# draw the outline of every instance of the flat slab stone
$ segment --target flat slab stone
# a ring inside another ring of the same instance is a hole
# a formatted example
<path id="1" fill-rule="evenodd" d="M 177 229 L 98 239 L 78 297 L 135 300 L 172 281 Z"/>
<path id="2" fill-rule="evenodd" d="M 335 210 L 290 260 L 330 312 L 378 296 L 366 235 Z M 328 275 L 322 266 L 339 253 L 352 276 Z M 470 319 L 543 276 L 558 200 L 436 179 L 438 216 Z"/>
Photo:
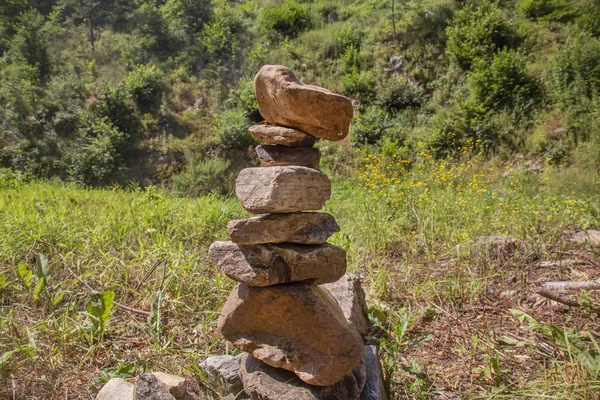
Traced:
<path id="1" fill-rule="evenodd" d="M 335 384 L 328 386 L 319 386 L 309 385 L 303 382 L 291 372 L 278 368 L 274 368 L 246 353 L 242 359 L 240 370 L 242 381 L 252 399 L 261 400 L 358 400 L 366 380 L 366 373 L 365 363 L 361 360 L 357 367 Z"/>
<path id="2" fill-rule="evenodd" d="M 176 399 L 156 376 L 151 373 L 144 373 L 136 378 L 134 400 L 174 400 Z"/>
<path id="3" fill-rule="evenodd" d="M 218 323 L 218 327 L 222 334 L 238 348 L 249 353 L 271 366 L 292 371 L 303 381 L 311 385 L 328 386 L 337 382 L 356 367 L 363 358 L 363 343 L 359 334 L 349 326 L 334 299 L 319 287 L 302 283 L 292 283 L 265 287 L 253 287 L 240 283 L 231 293 L 223 307 Z"/>
<path id="4" fill-rule="evenodd" d="M 339 279 L 346 272 L 346 253 L 344 249 L 329 244 L 313 245 L 283 244 L 240 245 L 232 242 L 218 242 L 211 243 L 209 250 L 209 256 L 224 272 L 231 279 L 253 286 L 267 286 L 291 282 L 306 281 L 310 283 L 319 284 L 333 282 Z"/>
<path id="5" fill-rule="evenodd" d="M 162 384 L 165 389 L 176 398 L 180 398 L 184 396 L 186 392 L 187 388 L 187 382 L 185 378 L 178 376 L 162 372 L 151 372 Z"/>
<path id="6" fill-rule="evenodd" d="M 320 153 L 319 149 L 312 147 L 293 148 L 281 146 L 259 145 L 255 149 L 262 166 L 306 166 L 306 167 L 318 169 L 320 162 Z"/>
<path id="7" fill-rule="evenodd" d="M 330 197 L 331 193 L 331 182 L 323 173 L 311 168 L 296 166 L 278 166 L 276 167 L 260 167 L 243 169 L 237 177 L 235 191 L 244 208 L 251 213 L 263 213 L 294 212 L 306 210 L 319 210 Z"/>
<path id="8" fill-rule="evenodd" d="M 95 400 L 133 400 L 135 387 L 133 384 L 121 378 L 112 378 L 105 384 L 97 395 Z"/>
<path id="9" fill-rule="evenodd" d="M 326 89 L 310 85 L 303 85 L 289 69 L 280 65 L 264 65 L 255 77 L 254 88 L 260 113 L 271 123 L 296 128 L 318 138 L 336 141 L 343 139 L 348 135 L 349 125 L 353 115 L 353 109 L 351 101 L 346 97 L 333 93 Z"/>
<path id="10" fill-rule="evenodd" d="M 383 373 L 379 359 L 377 347 L 373 345 L 366 345 L 364 348 L 364 359 L 366 366 L 366 381 L 361 395 L 360 400 L 388 400 L 388 398 L 383 379 Z"/>
<path id="11" fill-rule="evenodd" d="M 254 138 L 258 141 L 273 145 L 277 145 L 293 147 L 312 147 L 319 139 L 297 129 L 282 126 L 263 124 L 257 124 L 249 128 L 249 131 Z"/>
<path id="12" fill-rule="evenodd" d="M 362 287 L 360 278 L 354 274 L 347 273 L 338 280 L 334 282 L 321 285 L 321 287 L 329 292 L 337 302 L 345 316 L 350 326 L 356 329 L 362 337 L 366 336 L 370 332 L 371 325 L 365 313 L 367 306 L 365 298 L 365 293 Z"/>
<path id="13" fill-rule="evenodd" d="M 202 371 L 206 379 L 205 384 L 213 391 L 220 396 L 235 395 L 243 393 L 244 387 L 241 380 L 240 374 L 240 364 L 242 355 L 234 356 L 226 355 L 222 355 L 208 358 L 198 365 Z"/>
<path id="14" fill-rule="evenodd" d="M 324 243 L 329 237 L 340 229 L 333 216 L 325 213 L 283 213 L 281 214 L 267 214 L 247 219 L 229 221 L 227 225 L 229 235 L 233 242 L 240 244 L 284 243 L 317 244 Z"/>

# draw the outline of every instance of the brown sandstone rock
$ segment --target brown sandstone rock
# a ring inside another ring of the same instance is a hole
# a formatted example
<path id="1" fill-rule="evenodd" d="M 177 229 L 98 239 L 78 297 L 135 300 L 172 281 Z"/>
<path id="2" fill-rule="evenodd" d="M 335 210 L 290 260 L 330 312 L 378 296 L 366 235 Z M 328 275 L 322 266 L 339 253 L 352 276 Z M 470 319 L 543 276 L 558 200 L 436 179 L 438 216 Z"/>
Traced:
<path id="1" fill-rule="evenodd" d="M 271 123 L 286 126 L 297 128 L 315 137 L 335 141 L 341 140 L 348 135 L 349 125 L 353 115 L 353 109 L 351 101 L 345 97 L 331 92 L 323 88 L 310 85 L 303 85 L 288 68 L 280 65 L 264 65 L 256 75 L 254 83 L 254 87 L 260 113 Z"/>
<path id="2" fill-rule="evenodd" d="M 318 138 L 296 129 L 276 125 L 258 124 L 249 128 L 249 131 L 256 140 L 269 144 L 293 147 L 311 147 L 317 142 Z"/>
<path id="3" fill-rule="evenodd" d="M 303 283 L 293 283 L 264 287 L 253 287 L 240 283 L 231 293 L 222 310 L 218 323 L 218 327 L 222 334 L 238 348 L 274 367 L 281 368 L 292 371 L 303 381 L 311 385 L 326 386 L 334 384 L 355 368 L 363 357 L 363 344 L 360 335 L 353 329 L 349 327 L 342 313 L 329 295 L 316 286 Z"/>
<path id="4" fill-rule="evenodd" d="M 133 400 L 135 387 L 133 384 L 121 378 L 112 378 L 105 384 L 97 395 L 95 400 Z"/>
<path id="5" fill-rule="evenodd" d="M 323 284 L 321 288 L 327 290 L 337 302 L 345 316 L 350 326 L 356 329 L 362 337 L 367 335 L 371 327 L 371 325 L 365 313 L 367 307 L 365 299 L 365 294 L 362 288 L 360 278 L 354 274 L 347 273 L 336 281 L 331 283 Z"/>
<path id="6" fill-rule="evenodd" d="M 329 244 L 313 245 L 282 244 L 242 245 L 230 242 L 213 242 L 208 250 L 211 258 L 224 272 L 231 279 L 253 286 L 266 286 L 291 282 L 306 281 L 317 284 L 333 282 L 339 279 L 346 271 L 346 254 L 345 250 Z"/>
<path id="7" fill-rule="evenodd" d="M 229 234 L 233 242 L 240 244 L 286 243 L 315 244 L 319 244 L 323 243 L 334 233 L 339 231 L 340 229 L 333 216 L 325 213 L 284 213 L 282 214 L 267 214 L 247 219 L 230 221 L 227 225 Z"/>
<path id="8" fill-rule="evenodd" d="M 274 368 L 246 353 L 242 359 L 240 370 L 242 381 L 252 399 L 263 400 L 358 400 L 366 380 L 366 372 L 365 363 L 361 360 L 357 367 L 335 384 L 328 386 L 315 386 L 306 384 L 291 372 L 278 368 Z"/>
<path id="9" fill-rule="evenodd" d="M 304 166 L 317 169 L 319 168 L 320 160 L 320 153 L 319 149 L 312 147 L 293 148 L 289 147 L 279 146 L 260 145 L 256 147 L 257 155 L 262 165 L 267 167 L 272 166 Z"/>
<path id="10" fill-rule="evenodd" d="M 245 209 L 253 213 L 293 212 L 307 210 L 319 210 L 330 197 L 331 191 L 331 183 L 327 176 L 314 169 L 305 167 L 280 166 L 276 167 L 263 167 L 242 169 L 236 180 L 236 194 Z"/>

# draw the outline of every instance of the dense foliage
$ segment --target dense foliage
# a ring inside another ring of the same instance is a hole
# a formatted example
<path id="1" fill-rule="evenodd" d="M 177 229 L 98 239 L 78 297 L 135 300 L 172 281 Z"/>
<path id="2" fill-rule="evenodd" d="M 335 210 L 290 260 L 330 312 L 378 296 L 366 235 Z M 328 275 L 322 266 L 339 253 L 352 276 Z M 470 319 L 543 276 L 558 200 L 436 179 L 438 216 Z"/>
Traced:
<path id="1" fill-rule="evenodd" d="M 252 92 L 252 76 L 263 63 L 279 63 L 291 67 L 301 79 L 344 94 L 356 100 L 356 115 L 350 142 L 356 148 L 413 155 L 424 147 L 439 157 L 454 156 L 466 146 L 489 155 L 524 155 L 563 163 L 577 159 L 582 148 L 600 141 L 596 107 L 600 93 L 600 4 L 595 0 L 524 0 L 509 2 L 426 0 L 397 2 L 392 14 L 392 2 L 365 1 L 309 1 L 141 0 L 9 0 L 0 4 L 0 164 L 36 176 L 73 180 L 92 185 L 126 184 L 132 182 L 173 185 L 182 193 L 199 194 L 212 189 L 204 183 L 208 173 L 217 175 L 217 181 L 252 161 L 247 126 L 261 119 Z M 339 146 L 327 155 L 339 160 Z M 218 184 L 217 192 L 228 190 Z"/>

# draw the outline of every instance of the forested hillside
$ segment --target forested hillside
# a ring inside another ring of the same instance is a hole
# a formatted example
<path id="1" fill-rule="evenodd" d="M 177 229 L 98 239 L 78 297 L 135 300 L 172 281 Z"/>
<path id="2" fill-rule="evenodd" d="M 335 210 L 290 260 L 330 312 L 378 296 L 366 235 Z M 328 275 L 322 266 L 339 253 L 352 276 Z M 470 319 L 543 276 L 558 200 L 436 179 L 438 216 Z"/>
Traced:
<path id="1" fill-rule="evenodd" d="M 600 91 L 600 5 L 594 0 L 535 0 L 488 2 L 459 2 L 454 0 L 306 2 L 175 0 L 162 1 L 10 0 L 0 4 L 0 71 L 0 164 L 39 177 L 72 180 L 91 185 L 126 184 L 131 181 L 143 184 L 172 184 L 183 192 L 198 194 L 213 189 L 226 192 L 229 188 L 212 185 L 210 177 L 225 175 L 252 159 L 247 150 L 253 143 L 245 128 L 260 119 L 250 84 L 258 68 L 267 62 L 289 66 L 305 82 L 320 85 L 355 99 L 356 115 L 349 146 L 363 149 L 367 147 L 411 157 L 424 148 L 438 157 L 455 156 L 463 147 L 491 156 L 520 154 L 557 165 L 576 160 L 597 164 L 598 118 L 597 96 Z M 331 165 L 341 159 L 350 164 L 354 158 L 336 147 L 330 150 Z"/>
<path id="2" fill-rule="evenodd" d="M 216 330 L 217 315 L 234 284 L 207 257 L 210 242 L 227 238 L 226 222 L 249 216 L 231 193 L 239 169 L 258 164 L 248 127 L 263 120 L 257 108 L 252 86 L 255 73 L 265 64 L 285 64 L 303 81 L 351 97 L 355 109 L 349 137 L 339 142 L 319 142 L 321 169 L 332 178 L 332 196 L 325 206 L 342 228 L 329 242 L 347 251 L 349 269 L 362 277 L 373 327 L 368 340 L 379 345 L 387 389 L 394 399 L 520 398 L 597 399 L 600 392 L 600 290 L 600 0 L 343 0 L 339 1 L 261 0 L 0 0 L 0 399 L 91 399 L 108 379 L 159 370 L 188 376 L 203 400 L 215 397 L 205 386 L 197 365 L 210 355 L 236 352 Z"/>

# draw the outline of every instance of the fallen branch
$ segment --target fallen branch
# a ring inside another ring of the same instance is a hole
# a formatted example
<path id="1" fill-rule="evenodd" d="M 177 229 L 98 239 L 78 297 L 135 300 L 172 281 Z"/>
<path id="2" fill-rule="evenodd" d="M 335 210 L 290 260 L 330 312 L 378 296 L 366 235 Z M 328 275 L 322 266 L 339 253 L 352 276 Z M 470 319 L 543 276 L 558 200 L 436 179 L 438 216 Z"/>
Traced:
<path id="1" fill-rule="evenodd" d="M 558 281 L 556 282 L 545 282 L 540 284 L 539 287 L 543 289 L 565 290 L 570 289 L 593 290 L 600 290 L 600 282 L 596 281 Z"/>
<path id="2" fill-rule="evenodd" d="M 568 306 L 575 307 L 579 307 L 580 305 L 578 301 L 561 295 L 557 293 L 547 289 L 540 289 L 536 293 L 546 298 L 563 304 Z"/>

